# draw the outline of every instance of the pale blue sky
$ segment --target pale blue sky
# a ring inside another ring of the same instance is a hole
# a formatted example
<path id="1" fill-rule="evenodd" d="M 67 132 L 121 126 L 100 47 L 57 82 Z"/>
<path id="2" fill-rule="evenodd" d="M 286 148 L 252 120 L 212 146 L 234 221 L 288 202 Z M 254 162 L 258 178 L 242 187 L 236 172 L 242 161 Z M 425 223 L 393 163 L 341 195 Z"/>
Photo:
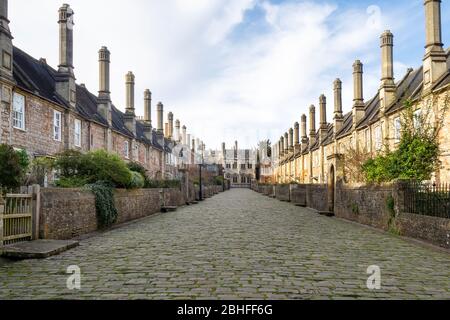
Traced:
<path id="1" fill-rule="evenodd" d="M 112 52 L 111 86 L 114 104 L 124 110 L 124 75 L 130 70 L 136 74 L 137 113 L 143 115 L 142 92 L 148 87 L 153 93 L 154 107 L 159 100 L 188 128 L 189 133 L 204 140 L 209 148 L 218 148 L 223 140 L 229 145 L 237 138 L 244 147 L 255 146 L 259 140 L 270 137 L 274 142 L 304 114 L 312 103 L 318 105 L 318 98 L 323 92 L 328 98 L 328 121 L 332 120 L 332 82 L 337 76 L 344 82 L 344 112 L 350 111 L 352 96 L 352 62 L 359 58 L 365 65 L 365 99 L 371 98 L 379 87 L 380 69 L 379 35 L 387 28 L 395 34 L 395 77 L 400 80 L 408 67 L 420 67 L 424 50 L 424 19 L 423 0 L 323 1 L 277 0 L 129 0 L 73 0 L 68 2 L 75 11 L 75 64 L 78 83 L 85 83 L 94 94 L 98 89 L 97 50 L 105 44 Z M 55 68 L 58 64 L 58 40 L 57 11 L 63 2 L 54 0 L 12 0 L 10 4 L 11 29 L 14 36 L 14 44 L 37 58 L 44 57 Z M 450 46 L 450 0 L 443 0 L 442 5 L 444 45 Z"/>

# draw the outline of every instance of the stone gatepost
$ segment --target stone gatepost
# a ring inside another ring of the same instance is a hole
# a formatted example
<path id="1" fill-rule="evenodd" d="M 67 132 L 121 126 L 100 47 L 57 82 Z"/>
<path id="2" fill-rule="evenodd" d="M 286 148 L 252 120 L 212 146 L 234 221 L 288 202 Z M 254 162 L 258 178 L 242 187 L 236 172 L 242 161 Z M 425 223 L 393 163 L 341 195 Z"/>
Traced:
<path id="1" fill-rule="evenodd" d="M 406 180 L 397 180 L 393 185 L 393 189 L 392 194 L 394 201 L 395 206 L 395 210 L 397 215 L 403 213 L 407 211 L 406 206 L 406 198 L 405 200 L 407 190 L 410 182 Z"/>

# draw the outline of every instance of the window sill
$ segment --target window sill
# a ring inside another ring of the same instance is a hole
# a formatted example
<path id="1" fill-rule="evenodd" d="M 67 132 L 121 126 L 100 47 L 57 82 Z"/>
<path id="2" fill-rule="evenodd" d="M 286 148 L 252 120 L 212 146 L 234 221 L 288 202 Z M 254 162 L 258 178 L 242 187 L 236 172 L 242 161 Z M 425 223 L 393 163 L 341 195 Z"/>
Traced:
<path id="1" fill-rule="evenodd" d="M 13 129 L 23 132 L 27 132 L 27 130 L 25 128 L 13 127 Z"/>

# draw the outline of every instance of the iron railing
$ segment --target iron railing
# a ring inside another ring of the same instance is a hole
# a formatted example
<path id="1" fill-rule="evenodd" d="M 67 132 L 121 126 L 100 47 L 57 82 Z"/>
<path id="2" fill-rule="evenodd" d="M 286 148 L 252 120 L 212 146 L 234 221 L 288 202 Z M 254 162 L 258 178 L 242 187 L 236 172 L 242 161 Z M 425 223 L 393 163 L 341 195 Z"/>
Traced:
<path id="1" fill-rule="evenodd" d="M 411 182 L 407 186 L 405 192 L 405 208 L 406 212 L 415 214 L 431 216 L 450 219 L 450 185 L 446 183 L 440 184 L 432 183 L 434 184 Z"/>

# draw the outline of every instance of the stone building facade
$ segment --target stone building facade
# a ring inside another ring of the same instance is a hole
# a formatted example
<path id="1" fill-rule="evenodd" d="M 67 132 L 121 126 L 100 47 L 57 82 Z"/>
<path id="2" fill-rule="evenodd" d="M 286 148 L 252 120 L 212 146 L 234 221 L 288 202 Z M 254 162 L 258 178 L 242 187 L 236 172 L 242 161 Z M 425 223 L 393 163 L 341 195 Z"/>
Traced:
<path id="1" fill-rule="evenodd" d="M 73 44 L 74 12 L 70 6 L 65 4 L 59 9 L 60 51 L 60 63 L 57 70 L 48 65 L 45 59 L 37 60 L 13 45 L 13 38 L 9 26 L 7 0 L 0 0 L 0 51 L 1 55 L 0 78 L 1 103 L 0 108 L 0 143 L 5 143 L 26 151 L 32 157 L 52 157 L 56 154 L 71 149 L 85 152 L 103 149 L 118 155 L 124 160 L 139 162 L 147 169 L 150 177 L 157 179 L 165 179 L 177 178 L 178 157 L 172 152 L 175 146 L 186 144 L 186 127 L 183 127 L 183 136 L 179 135 L 175 138 L 171 131 L 163 131 L 163 121 L 164 105 L 160 102 L 157 106 L 157 126 L 153 129 L 152 120 L 152 94 L 148 89 L 143 93 L 144 109 L 144 117 L 137 117 L 135 111 L 135 77 L 131 71 L 125 77 L 126 97 L 125 112 L 121 112 L 111 101 L 110 84 L 110 53 L 107 47 L 102 47 L 98 53 L 99 69 L 99 87 L 98 94 L 91 93 L 84 84 L 76 84 L 73 61 Z"/>
<path id="2" fill-rule="evenodd" d="M 319 126 L 316 128 L 316 107 L 312 105 L 309 111 L 309 128 L 307 128 L 308 117 L 304 114 L 280 139 L 274 147 L 273 158 L 273 181 L 279 183 L 312 183 L 334 185 L 338 177 L 350 182 L 353 178 L 345 168 L 344 159 L 349 150 L 363 151 L 374 157 L 387 146 L 391 149 L 395 148 L 401 138 L 400 118 L 405 107 L 405 102 L 410 100 L 416 113 L 427 112 L 429 121 L 433 122 L 443 116 L 444 122 L 439 134 L 439 141 L 442 152 L 441 159 L 442 165 L 433 178 L 437 182 L 450 182 L 450 112 L 443 113 L 444 102 L 448 100 L 450 92 L 450 63 L 449 50 L 444 50 L 442 42 L 440 0 L 424 0 L 426 23 L 426 50 L 422 66 L 416 69 L 408 69 L 407 73 L 398 81 L 394 82 L 393 56 L 394 36 L 390 31 L 386 31 L 380 36 L 381 57 L 381 81 L 379 91 L 369 100 L 364 100 L 363 83 L 363 63 L 357 59 L 353 66 L 353 78 L 354 96 L 353 105 L 350 112 L 344 114 L 342 102 L 342 82 L 338 78 L 334 83 L 334 115 L 332 124 L 327 121 L 327 99 L 323 94 L 319 98 Z"/>
<path id="3" fill-rule="evenodd" d="M 233 188 L 250 188 L 252 182 L 256 179 L 257 157 L 257 150 L 249 149 L 239 149 L 239 145 L 237 141 L 232 149 L 226 149 L 226 144 L 223 142 L 221 150 L 209 150 L 205 152 L 205 163 L 212 164 L 217 164 L 222 166 L 224 171 L 224 178 L 230 181 L 230 186 Z"/>

